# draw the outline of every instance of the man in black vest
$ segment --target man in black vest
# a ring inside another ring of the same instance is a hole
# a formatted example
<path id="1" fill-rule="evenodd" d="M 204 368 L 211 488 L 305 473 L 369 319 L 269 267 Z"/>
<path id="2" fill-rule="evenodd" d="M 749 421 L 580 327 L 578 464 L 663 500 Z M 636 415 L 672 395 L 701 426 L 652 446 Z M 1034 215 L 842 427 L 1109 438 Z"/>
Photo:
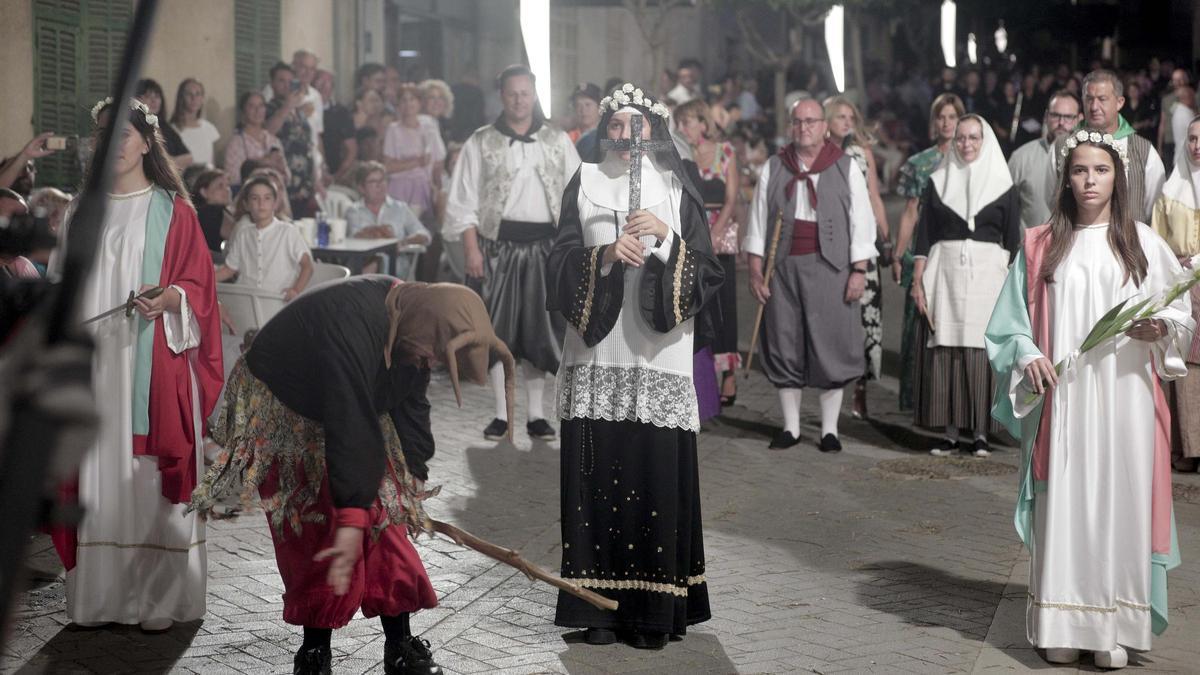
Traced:
<path id="1" fill-rule="evenodd" d="M 769 380 L 778 388 L 785 425 L 769 446 L 781 450 L 799 443 L 799 410 L 803 387 L 820 389 L 822 429 L 818 448 L 824 452 L 840 452 L 837 425 L 845 385 L 859 378 L 864 370 L 863 337 L 859 302 L 864 290 L 867 261 L 877 255 L 874 243 L 876 227 L 863 174 L 840 148 L 827 142 L 824 110 L 818 101 L 805 98 L 794 104 L 791 115 L 791 143 L 768 161 L 756 188 L 743 247 L 749 255 L 751 290 L 758 302 L 765 305 L 762 338 L 762 365 Z M 766 242 L 773 241 L 774 271 L 768 287 L 764 280 L 764 255 L 771 255 Z"/>

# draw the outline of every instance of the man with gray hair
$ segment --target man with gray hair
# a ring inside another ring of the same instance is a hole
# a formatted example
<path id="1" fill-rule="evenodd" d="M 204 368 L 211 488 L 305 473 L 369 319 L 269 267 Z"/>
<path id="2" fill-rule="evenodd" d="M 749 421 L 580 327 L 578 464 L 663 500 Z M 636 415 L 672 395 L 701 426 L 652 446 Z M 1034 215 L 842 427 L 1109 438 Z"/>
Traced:
<path id="1" fill-rule="evenodd" d="M 742 249 L 749 255 L 751 292 L 763 306 L 762 365 L 769 380 L 778 390 L 785 425 L 768 447 L 781 450 L 799 444 L 801 394 L 805 387 L 819 389 L 822 434 L 817 447 L 823 452 L 841 451 L 837 425 L 845 386 L 861 377 L 865 367 L 860 301 L 863 294 L 868 261 L 878 255 L 874 244 L 876 227 L 865 179 L 848 154 L 825 138 L 827 128 L 823 106 L 811 97 L 794 103 L 791 114 L 791 142 L 767 162 L 756 187 Z M 765 257 L 771 256 L 774 272 L 767 284 L 763 270 Z"/>
<path id="2" fill-rule="evenodd" d="M 1161 158 L 1150 142 L 1136 133 L 1134 129 L 1119 113 L 1125 102 L 1123 86 L 1116 74 L 1109 70 L 1099 69 L 1089 73 L 1083 80 L 1085 126 L 1113 135 L 1117 146 L 1125 150 L 1130 163 L 1125 168 L 1127 177 L 1132 215 L 1137 222 L 1149 223 L 1154 203 L 1166 179 L 1165 167 Z M 1065 140 L 1061 139 L 1056 145 L 1056 162 Z"/>
<path id="3" fill-rule="evenodd" d="M 1021 205 L 1021 224 L 1026 228 L 1043 224 L 1049 221 L 1058 184 L 1056 143 L 1067 136 L 1082 120 L 1082 106 L 1078 96 L 1067 90 L 1059 90 L 1051 98 L 1043 120 L 1044 135 L 1026 143 L 1014 151 L 1008 163 L 1013 182 L 1018 187 Z"/>

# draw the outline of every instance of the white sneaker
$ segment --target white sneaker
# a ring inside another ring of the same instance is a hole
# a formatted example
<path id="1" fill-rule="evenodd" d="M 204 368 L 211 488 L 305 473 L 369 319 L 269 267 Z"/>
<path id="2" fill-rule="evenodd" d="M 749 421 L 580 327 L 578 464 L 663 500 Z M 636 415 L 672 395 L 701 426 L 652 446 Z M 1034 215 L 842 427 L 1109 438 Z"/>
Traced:
<path id="1" fill-rule="evenodd" d="M 1125 649 L 1118 646 L 1112 650 L 1094 652 L 1094 662 L 1096 667 L 1106 669 L 1120 669 L 1128 666 L 1128 655 Z"/>
<path id="2" fill-rule="evenodd" d="M 1068 664 L 1078 661 L 1080 653 L 1078 649 L 1070 648 L 1047 648 L 1045 651 L 1045 661 L 1057 664 Z"/>
<path id="3" fill-rule="evenodd" d="M 985 458 L 990 457 L 991 453 L 988 449 L 982 448 L 974 450 L 973 455 L 979 458 Z"/>

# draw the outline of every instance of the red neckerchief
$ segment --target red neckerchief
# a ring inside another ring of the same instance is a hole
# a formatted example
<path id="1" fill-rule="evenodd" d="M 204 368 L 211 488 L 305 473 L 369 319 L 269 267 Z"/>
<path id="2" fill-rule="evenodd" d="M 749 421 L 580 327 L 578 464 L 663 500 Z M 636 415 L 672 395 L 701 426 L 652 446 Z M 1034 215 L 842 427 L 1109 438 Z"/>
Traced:
<path id="1" fill-rule="evenodd" d="M 784 165 L 793 176 L 793 180 L 789 182 L 786 188 L 786 193 L 789 200 L 793 197 L 797 181 L 804 180 L 808 188 L 809 201 L 814 211 L 817 207 L 817 197 L 815 187 L 810 176 L 821 172 L 832 165 L 844 155 L 843 151 L 832 143 L 826 141 L 808 171 L 802 170 L 794 144 L 788 144 L 777 153 Z"/>

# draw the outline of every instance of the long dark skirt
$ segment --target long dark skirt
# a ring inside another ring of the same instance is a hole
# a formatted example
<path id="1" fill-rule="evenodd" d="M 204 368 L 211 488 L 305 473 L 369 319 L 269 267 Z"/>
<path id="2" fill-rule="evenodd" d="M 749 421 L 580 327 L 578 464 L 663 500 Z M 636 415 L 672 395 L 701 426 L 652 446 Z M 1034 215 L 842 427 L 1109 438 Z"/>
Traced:
<path id="1" fill-rule="evenodd" d="M 566 322 L 558 312 L 549 312 L 545 309 L 547 293 L 546 265 L 552 239 L 530 242 L 482 239 L 485 273 L 480 294 L 491 318 L 496 334 L 508 347 L 516 359 L 526 360 L 539 370 L 550 373 L 557 372 L 561 358 Z"/>
<path id="2" fill-rule="evenodd" d="M 985 430 L 997 435 L 1003 428 L 990 414 L 993 391 L 993 374 L 984 349 L 957 347 L 926 347 L 928 334 L 924 319 L 919 319 L 915 332 L 918 343 L 914 345 L 919 360 L 914 373 L 914 422 L 918 426 L 941 431 L 948 425 L 954 425 L 963 433 Z"/>
<path id="3" fill-rule="evenodd" d="M 688 626 L 711 618 L 705 573 L 695 433 L 629 421 L 614 422 L 584 419 L 563 420 L 561 434 L 562 576 L 619 602 L 618 611 L 599 610 L 572 595 L 559 592 L 555 625 L 579 628 L 590 627 L 684 634 Z"/>

